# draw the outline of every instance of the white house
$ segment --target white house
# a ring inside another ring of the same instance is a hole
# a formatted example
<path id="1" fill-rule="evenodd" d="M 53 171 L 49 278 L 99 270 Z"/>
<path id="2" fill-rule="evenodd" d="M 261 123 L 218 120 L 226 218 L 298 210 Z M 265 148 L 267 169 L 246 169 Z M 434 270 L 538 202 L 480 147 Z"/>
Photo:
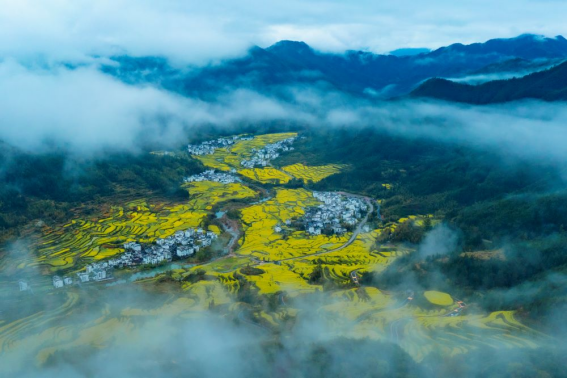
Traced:
<path id="1" fill-rule="evenodd" d="M 107 275 L 106 274 L 106 270 L 102 269 L 98 269 L 93 272 L 94 274 L 94 280 L 99 281 L 105 279 Z"/>
<path id="2" fill-rule="evenodd" d="M 29 288 L 29 286 L 27 282 L 23 280 L 20 280 L 19 283 L 19 287 L 20 291 L 27 291 Z"/>
<path id="3" fill-rule="evenodd" d="M 73 281 L 71 277 L 64 277 L 63 280 L 64 284 L 66 285 L 70 285 L 74 282 Z"/>
<path id="4" fill-rule="evenodd" d="M 62 279 L 58 276 L 54 276 L 53 279 L 53 285 L 56 289 L 64 286 L 64 283 Z"/>

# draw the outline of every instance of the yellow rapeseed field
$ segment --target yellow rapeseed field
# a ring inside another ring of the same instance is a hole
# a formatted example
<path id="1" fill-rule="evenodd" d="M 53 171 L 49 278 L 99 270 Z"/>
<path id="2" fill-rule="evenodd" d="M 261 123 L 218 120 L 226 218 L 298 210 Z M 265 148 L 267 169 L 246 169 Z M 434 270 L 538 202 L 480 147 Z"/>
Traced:
<path id="1" fill-rule="evenodd" d="M 252 255 L 264 261 L 271 261 L 309 254 L 320 250 L 331 249 L 344 243 L 348 240 L 348 236 L 327 236 L 323 235 L 309 236 L 303 231 L 290 230 L 289 234 L 275 233 L 274 228 L 278 225 L 284 225 L 286 221 L 298 218 L 302 216 L 306 207 L 315 205 L 319 203 L 310 192 L 303 189 L 277 189 L 275 197 L 267 201 L 241 210 L 244 227 L 244 241 L 237 253 L 243 255 Z"/>
<path id="2" fill-rule="evenodd" d="M 262 183 L 283 184 L 287 183 L 291 178 L 289 175 L 272 167 L 263 167 L 265 168 L 242 169 L 237 171 L 240 174 L 248 178 Z"/>
<path id="3" fill-rule="evenodd" d="M 218 149 L 212 154 L 208 155 L 192 156 L 202 162 L 205 166 L 223 171 L 228 171 L 232 169 L 241 169 L 241 160 L 250 158 L 254 153 L 253 149 L 259 150 L 269 144 L 277 142 L 288 138 L 297 136 L 297 133 L 275 133 L 256 136 L 250 140 L 238 141 L 230 147 Z M 253 177 L 248 178 L 255 179 Z"/>
<path id="4" fill-rule="evenodd" d="M 320 181 L 325 178 L 334 174 L 338 173 L 346 167 L 343 165 L 338 165 L 334 164 L 319 166 L 307 166 L 300 163 L 297 164 L 289 165 L 282 168 L 283 171 L 296 178 L 301 179 L 305 182 L 311 181 L 312 182 L 316 182 Z"/>
<path id="5" fill-rule="evenodd" d="M 112 207 L 109 215 L 97 220 L 89 220 L 77 219 L 59 228 L 46 231 L 37 247 L 38 255 L 37 261 L 28 261 L 27 264 L 46 264 L 54 269 L 65 268 L 73 268 L 79 260 L 84 263 L 114 256 L 123 252 L 122 245 L 127 242 L 134 241 L 150 243 L 159 238 L 164 238 L 172 235 L 179 230 L 198 227 L 204 218 L 215 204 L 234 199 L 252 198 L 256 196 L 256 192 L 240 183 L 224 184 L 212 182 L 198 182 L 184 185 L 191 197 L 187 203 L 170 205 L 166 204 L 150 205 L 143 200 L 133 201 L 122 207 Z"/>
<path id="6" fill-rule="evenodd" d="M 425 291 L 424 294 L 425 297 L 430 303 L 441 306 L 449 306 L 453 304 L 453 300 L 449 294 L 437 291 Z"/>

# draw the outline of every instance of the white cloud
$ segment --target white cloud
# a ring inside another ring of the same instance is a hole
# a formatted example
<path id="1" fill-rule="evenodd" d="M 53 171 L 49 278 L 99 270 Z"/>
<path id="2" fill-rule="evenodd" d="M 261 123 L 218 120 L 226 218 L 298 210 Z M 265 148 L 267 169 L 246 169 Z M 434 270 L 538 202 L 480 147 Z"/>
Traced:
<path id="1" fill-rule="evenodd" d="M 157 88 L 127 85 L 98 71 L 94 65 L 73 70 L 62 67 L 46 69 L 28 68 L 14 61 L 0 62 L 0 93 L 7 94 L 0 103 L 0 139 L 27 150 L 42 149 L 49 140 L 82 154 L 94 153 L 108 148 L 127 151 L 135 150 L 142 140 L 167 145 L 178 145 L 184 142 L 189 128 L 212 125 L 228 128 L 245 123 L 249 124 L 283 120 L 299 124 L 323 127 L 374 127 L 409 138 L 426 138 L 452 144 L 458 144 L 497 151 L 508 157 L 524 159 L 551 159 L 564 165 L 567 160 L 567 153 L 564 147 L 567 143 L 567 110 L 563 104 L 528 101 L 482 107 L 418 101 L 386 102 L 366 101 L 315 87 L 295 87 L 288 90 L 291 101 L 284 101 L 245 89 L 228 90 L 207 101 L 183 97 Z"/>
<path id="2" fill-rule="evenodd" d="M 148 86 L 144 87 L 128 85 L 102 73 L 93 66 L 89 66 L 73 70 L 61 67 L 45 70 L 25 67 L 13 61 L 0 62 L 0 93 L 8 94 L 0 103 L 0 140 L 27 150 L 42 150 L 50 140 L 81 154 L 88 154 L 107 148 L 128 151 L 136 150 L 140 141 L 169 145 L 183 143 L 189 128 L 210 124 L 227 127 L 243 122 L 258 122 L 282 119 L 309 122 L 310 115 L 305 112 L 294 112 L 290 105 L 244 89 L 237 90 L 223 94 L 209 102 L 179 96 L 172 93 Z"/>
<path id="3" fill-rule="evenodd" d="M 394 2 L 380 2 L 365 0 L 350 2 L 331 0 L 320 1 L 276 0 L 268 3 L 257 0 L 245 0 L 241 2 L 181 0 L 150 1 L 143 0 L 0 0 L 0 56 L 10 56 L 18 59 L 73 60 L 85 60 L 92 54 L 107 54 L 123 52 L 135 55 L 165 55 L 181 63 L 201 64 L 241 54 L 252 44 L 269 45 L 281 39 L 303 40 L 319 49 L 331 51 L 342 51 L 348 49 L 364 49 L 376 52 L 385 52 L 404 47 L 438 47 L 456 42 L 471 43 L 497 37 L 511 37 L 526 32 L 554 35 L 567 33 L 567 25 L 563 19 L 567 6 L 564 1 L 505 0 L 495 4 L 486 0 L 459 2 L 444 0 L 421 2 L 402 0 Z"/>

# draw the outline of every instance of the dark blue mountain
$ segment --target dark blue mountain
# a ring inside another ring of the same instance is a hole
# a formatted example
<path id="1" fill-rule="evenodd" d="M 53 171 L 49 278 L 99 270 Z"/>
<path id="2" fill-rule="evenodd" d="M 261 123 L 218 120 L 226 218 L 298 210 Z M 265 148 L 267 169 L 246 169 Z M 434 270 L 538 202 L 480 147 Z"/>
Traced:
<path id="1" fill-rule="evenodd" d="M 524 99 L 537 99 L 547 101 L 567 101 L 567 61 L 557 66 L 543 71 L 530 74 L 523 77 L 506 80 L 497 80 L 478 85 L 472 85 L 457 83 L 448 80 L 435 78 L 428 80 L 410 94 L 414 97 L 426 97 L 449 101 L 482 105 L 500 103 Z"/>
<path id="2" fill-rule="evenodd" d="M 281 41 L 267 48 L 254 47 L 243 57 L 204 67 L 176 70 L 170 67 L 165 60 L 158 58 L 113 57 L 118 64 L 102 67 L 104 71 L 130 83 L 150 82 L 184 95 L 201 97 L 214 96 L 224 91 L 236 88 L 246 88 L 268 93 L 285 96 L 290 86 L 315 86 L 327 90 L 336 90 L 359 96 L 372 96 L 382 98 L 398 96 L 408 93 L 423 81 L 433 77 L 459 77 L 492 65 L 516 59 L 541 61 L 567 58 L 567 40 L 562 37 L 548 38 L 532 35 L 523 35 L 510 39 L 496 39 L 470 45 L 456 44 L 427 53 L 405 56 L 383 55 L 360 51 L 348 51 L 343 54 L 322 53 L 313 49 L 303 42 Z"/>

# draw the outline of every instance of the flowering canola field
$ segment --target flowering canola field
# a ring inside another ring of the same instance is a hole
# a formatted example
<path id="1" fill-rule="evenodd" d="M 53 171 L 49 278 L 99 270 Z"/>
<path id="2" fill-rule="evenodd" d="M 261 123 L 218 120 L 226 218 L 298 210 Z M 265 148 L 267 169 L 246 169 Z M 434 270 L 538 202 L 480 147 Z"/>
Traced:
<path id="1" fill-rule="evenodd" d="M 309 181 L 313 182 L 317 182 L 331 175 L 338 173 L 346 166 L 334 164 L 319 166 L 307 166 L 303 164 L 297 164 L 289 165 L 279 169 L 269 166 L 268 167 L 242 168 L 241 161 L 249 158 L 253 156 L 255 150 L 259 150 L 269 144 L 275 143 L 285 139 L 297 136 L 297 133 L 277 133 L 256 136 L 250 140 L 241 140 L 236 142 L 230 147 L 216 149 L 213 154 L 192 156 L 200 161 L 207 167 L 223 171 L 229 171 L 234 168 L 241 175 L 247 178 L 261 183 L 284 184 L 288 182 L 293 178 L 301 179 L 305 182 Z"/>
<path id="2" fill-rule="evenodd" d="M 131 202 L 123 206 L 112 207 L 108 214 L 99 219 L 76 219 L 61 227 L 53 229 L 46 229 L 38 244 L 37 251 L 38 255 L 37 259 L 22 262 L 22 267 L 29 265 L 45 265 L 54 270 L 73 268 L 79 262 L 83 265 L 92 261 L 107 258 L 124 252 L 122 245 L 127 242 L 134 241 L 145 243 L 152 243 L 158 238 L 163 238 L 173 235 L 176 231 L 198 227 L 207 215 L 217 203 L 235 199 L 254 198 L 257 192 L 239 183 L 225 184 L 210 182 L 199 182 L 185 185 L 190 195 L 189 202 L 178 204 L 149 204 L 143 200 Z"/>
<path id="3" fill-rule="evenodd" d="M 334 164 L 319 166 L 307 166 L 303 164 L 299 163 L 297 164 L 289 165 L 282 168 L 283 171 L 296 178 L 301 179 L 305 182 L 311 181 L 312 182 L 318 182 L 325 178 L 334 174 L 338 173 L 346 167 L 343 165 L 338 165 Z"/>
<path id="4" fill-rule="evenodd" d="M 306 207 L 320 204 L 306 189 L 277 189 L 274 198 L 259 204 L 242 209 L 242 218 L 244 233 L 244 240 L 237 254 L 250 255 L 264 261 L 272 261 L 309 254 L 319 250 L 332 249 L 345 243 L 348 239 L 348 234 L 341 236 L 328 236 L 322 235 L 310 236 L 304 231 L 293 230 L 289 235 L 274 232 L 274 228 L 278 225 L 283 225 L 288 220 L 299 218 L 303 215 Z"/>

